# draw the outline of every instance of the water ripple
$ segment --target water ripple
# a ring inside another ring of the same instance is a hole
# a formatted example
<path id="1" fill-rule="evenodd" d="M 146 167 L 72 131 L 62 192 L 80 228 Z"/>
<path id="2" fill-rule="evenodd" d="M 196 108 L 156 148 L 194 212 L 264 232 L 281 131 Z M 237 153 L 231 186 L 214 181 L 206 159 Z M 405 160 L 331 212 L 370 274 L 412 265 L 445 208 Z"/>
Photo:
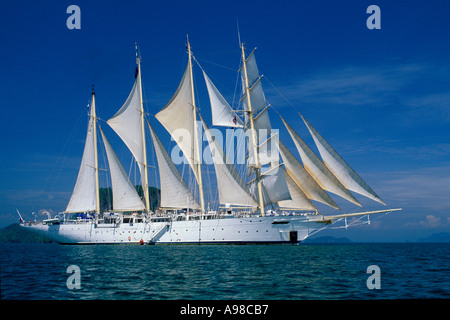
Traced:
<path id="1" fill-rule="evenodd" d="M 269 300 L 278 299 L 390 299 L 450 298 L 449 264 L 450 260 L 450 244 L 373 244 L 274 246 L 93 246 L 64 246 L 53 244 L 1 244 L 0 258 L 1 268 L 1 299 L 159 299 L 163 300 L 194 299 L 242 299 Z M 369 290 L 366 285 L 368 265 L 379 265 L 381 272 L 381 290 Z M 71 275 L 66 272 L 68 265 L 78 265 L 81 271 L 81 289 L 69 290 L 66 285 L 67 278 Z"/>

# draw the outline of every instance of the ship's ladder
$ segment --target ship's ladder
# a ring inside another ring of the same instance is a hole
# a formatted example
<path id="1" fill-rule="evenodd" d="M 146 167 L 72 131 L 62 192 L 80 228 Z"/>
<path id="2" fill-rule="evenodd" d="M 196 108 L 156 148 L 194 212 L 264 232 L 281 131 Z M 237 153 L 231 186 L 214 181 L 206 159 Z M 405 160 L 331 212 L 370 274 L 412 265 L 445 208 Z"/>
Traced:
<path id="1" fill-rule="evenodd" d="M 162 231 L 166 232 L 168 228 L 166 228 L 170 225 L 170 221 L 163 223 L 153 234 L 149 241 L 149 244 L 154 244 L 159 236 L 164 232 Z"/>

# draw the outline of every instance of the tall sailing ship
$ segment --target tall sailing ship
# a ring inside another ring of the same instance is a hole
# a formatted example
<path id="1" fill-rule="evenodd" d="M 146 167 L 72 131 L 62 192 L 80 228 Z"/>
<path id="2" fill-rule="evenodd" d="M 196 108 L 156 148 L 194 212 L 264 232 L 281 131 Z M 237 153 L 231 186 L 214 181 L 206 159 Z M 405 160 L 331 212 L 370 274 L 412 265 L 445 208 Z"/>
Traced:
<path id="1" fill-rule="evenodd" d="M 241 110 L 233 110 L 192 54 L 190 43 L 186 41 L 188 62 L 180 84 L 169 103 L 155 116 L 176 143 L 195 178 L 194 190 L 186 182 L 148 120 L 143 107 L 141 71 L 141 60 L 136 46 L 136 66 L 135 82 L 125 103 L 107 123 L 124 142 L 132 154 L 139 170 L 143 193 L 140 197 L 98 122 L 93 88 L 85 147 L 76 183 L 66 210 L 41 222 L 25 222 L 18 211 L 22 226 L 40 233 L 54 241 L 64 244 L 177 244 L 280 243 L 297 243 L 337 221 L 351 217 L 362 217 L 401 209 L 390 209 L 331 215 L 320 215 L 313 200 L 340 211 L 341 209 L 327 192 L 333 193 L 358 206 L 363 207 L 351 192 L 357 193 L 385 206 L 384 202 L 338 154 L 303 116 L 299 114 L 311 134 L 319 152 L 321 160 L 305 143 L 284 118 L 280 116 L 301 158 L 301 163 L 280 140 L 276 130 L 272 128 L 268 111 L 272 106 L 266 101 L 255 57 L 255 49 L 247 56 L 242 42 L 239 72 L 242 84 Z M 193 60 L 199 65 L 203 73 L 211 106 L 212 125 L 226 127 L 239 132 L 245 152 L 245 173 L 239 173 L 234 162 L 235 154 L 226 155 L 219 141 L 216 131 L 208 127 L 199 113 L 196 103 L 193 75 Z M 106 151 L 112 188 L 112 210 L 101 212 L 100 206 L 97 140 L 98 128 Z M 150 133 L 156 155 L 160 180 L 160 199 L 158 208 L 152 212 L 150 206 L 146 136 L 146 126 Z M 202 131 L 207 140 L 215 170 L 216 184 L 204 184 L 202 177 Z M 213 211 L 205 203 L 205 188 L 217 189 L 220 206 Z"/>

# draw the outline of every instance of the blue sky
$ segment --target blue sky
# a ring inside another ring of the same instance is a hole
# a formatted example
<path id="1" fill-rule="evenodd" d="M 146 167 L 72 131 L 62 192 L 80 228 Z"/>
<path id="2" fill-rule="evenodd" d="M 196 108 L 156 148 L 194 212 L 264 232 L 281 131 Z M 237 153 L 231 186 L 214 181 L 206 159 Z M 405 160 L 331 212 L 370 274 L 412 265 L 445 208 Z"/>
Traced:
<path id="1" fill-rule="evenodd" d="M 303 114 L 342 156 L 391 207 L 402 207 L 404 212 L 387 215 L 369 225 L 347 230 L 333 230 L 326 233 L 362 241 L 394 241 L 415 240 L 435 232 L 450 231 L 450 27 L 447 22 L 450 4 L 444 1 L 155 1 L 19 1 L 2 3 L 0 15 L 0 92 L 1 102 L 0 133 L 2 137 L 0 164 L 0 228 L 17 221 L 15 207 L 30 217 L 30 212 L 48 209 L 58 212 L 65 209 L 75 182 L 82 153 L 87 121 L 86 106 L 90 99 L 91 85 L 95 84 L 98 116 L 108 120 L 125 101 L 134 81 L 134 42 L 138 41 L 141 52 L 145 107 L 149 114 L 155 114 L 168 102 L 176 89 L 186 65 L 185 38 L 188 33 L 195 56 L 227 99 L 232 102 L 240 59 L 236 23 L 238 19 L 241 37 L 249 53 L 255 46 L 258 66 L 265 78 L 263 84 L 267 99 L 297 130 L 308 144 L 312 141 L 292 106 Z M 199 68 L 195 72 L 199 106 L 207 124 L 211 123 L 209 106 Z M 66 26 L 67 6 L 77 4 L 81 10 L 81 30 L 69 30 Z M 381 30 L 369 30 L 366 26 L 367 6 L 377 4 L 381 10 Z M 169 148 L 170 138 L 153 118 L 153 123 Z M 280 128 L 282 137 L 286 132 L 275 115 L 272 126 Z M 130 155 L 120 145 L 116 151 L 124 159 Z M 338 203 L 351 212 L 359 208 Z M 367 209 L 377 207 L 367 200 Z M 123 166 L 128 169 L 130 161 L 126 160 Z M 111 144 L 120 142 L 111 137 Z"/>

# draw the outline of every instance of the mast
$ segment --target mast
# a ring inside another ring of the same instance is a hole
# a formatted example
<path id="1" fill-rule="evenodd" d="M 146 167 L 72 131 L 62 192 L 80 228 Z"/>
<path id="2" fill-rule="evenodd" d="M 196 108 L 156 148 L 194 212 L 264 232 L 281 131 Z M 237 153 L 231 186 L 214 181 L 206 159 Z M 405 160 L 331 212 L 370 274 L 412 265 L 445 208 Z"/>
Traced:
<path id="1" fill-rule="evenodd" d="M 91 112 L 91 116 L 93 119 L 93 124 L 94 146 L 94 161 L 95 177 L 95 181 L 96 203 L 96 213 L 100 215 L 100 210 L 99 189 L 98 166 L 98 160 L 97 139 L 97 121 L 96 116 L 95 99 L 95 95 L 94 84 L 92 87 L 92 93 Z"/>
<path id="2" fill-rule="evenodd" d="M 187 48 L 189 57 L 190 80 L 191 84 L 192 106 L 193 113 L 194 131 L 194 140 L 195 150 L 197 158 L 197 174 L 198 178 L 199 192 L 201 211 L 203 214 L 205 211 L 204 198 L 203 189 L 201 169 L 200 151 L 198 141 L 198 131 L 197 120 L 195 100 L 193 80 L 192 63 L 192 56 L 190 44 L 188 38 L 186 40 L 187 44 Z"/>
<path id="3" fill-rule="evenodd" d="M 148 213 L 150 210 L 149 200 L 148 179 L 148 168 L 147 164 L 146 145 L 145 140 L 144 117 L 145 115 L 143 107 L 142 90 L 141 76 L 140 55 L 139 57 L 137 43 L 135 43 L 136 51 L 136 62 L 138 66 L 138 72 L 137 74 L 139 87 L 140 101 L 141 123 L 142 142 L 143 141 L 142 147 L 143 149 L 143 155 L 144 179 L 142 180 L 144 184 L 143 189 L 145 201 L 145 211 Z"/>
<path id="4" fill-rule="evenodd" d="M 263 217 L 265 215 L 264 210 L 264 202 L 262 190 L 262 184 L 260 170 L 258 155 L 258 151 L 256 135 L 253 116 L 252 112 L 252 108 L 250 96 L 250 90 L 248 80 L 244 45 L 245 44 L 241 43 L 243 66 L 245 82 L 245 88 L 248 107 L 248 111 L 250 121 L 250 125 L 252 140 L 252 144 L 255 162 L 255 166 L 254 167 L 256 175 L 257 186 L 258 192 L 258 196 L 260 213 Z"/>

